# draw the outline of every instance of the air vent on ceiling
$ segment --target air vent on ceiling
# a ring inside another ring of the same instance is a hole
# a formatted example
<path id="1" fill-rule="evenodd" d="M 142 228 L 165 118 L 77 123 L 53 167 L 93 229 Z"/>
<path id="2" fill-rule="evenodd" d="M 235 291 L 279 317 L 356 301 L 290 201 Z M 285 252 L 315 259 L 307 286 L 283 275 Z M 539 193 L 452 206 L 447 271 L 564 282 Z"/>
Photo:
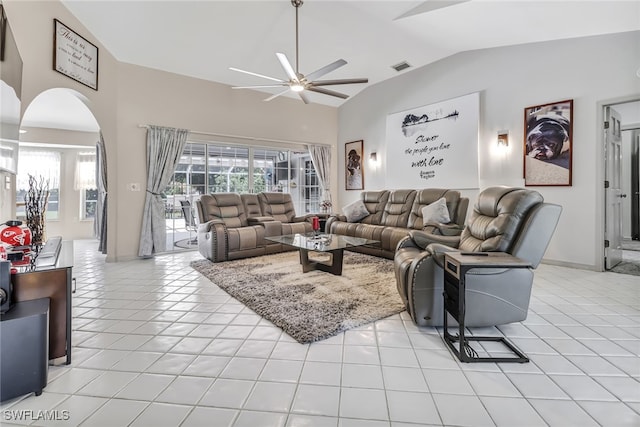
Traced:
<path id="1" fill-rule="evenodd" d="M 405 61 L 403 61 L 399 63 L 392 66 L 392 68 L 399 72 L 406 69 L 411 67 L 412 66 Z"/>

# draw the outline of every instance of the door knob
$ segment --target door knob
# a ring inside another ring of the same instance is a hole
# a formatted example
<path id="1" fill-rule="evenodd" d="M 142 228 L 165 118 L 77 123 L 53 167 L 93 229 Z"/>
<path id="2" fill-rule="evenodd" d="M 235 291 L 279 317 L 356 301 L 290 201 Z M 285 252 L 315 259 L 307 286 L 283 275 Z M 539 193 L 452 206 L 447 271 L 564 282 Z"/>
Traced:
<path id="1" fill-rule="evenodd" d="M 621 198 L 625 198 L 628 196 L 625 194 L 620 194 L 619 197 Z"/>

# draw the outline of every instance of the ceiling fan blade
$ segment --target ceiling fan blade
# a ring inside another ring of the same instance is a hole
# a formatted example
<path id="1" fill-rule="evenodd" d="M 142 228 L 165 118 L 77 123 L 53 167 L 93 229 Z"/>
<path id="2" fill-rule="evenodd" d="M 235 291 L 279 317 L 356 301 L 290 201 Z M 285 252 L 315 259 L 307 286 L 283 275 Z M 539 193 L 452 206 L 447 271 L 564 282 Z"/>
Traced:
<path id="1" fill-rule="evenodd" d="M 345 94 L 333 91 L 327 89 L 311 86 L 307 88 L 307 90 L 332 96 L 337 97 L 344 99 L 347 99 L 349 96 Z"/>
<path id="2" fill-rule="evenodd" d="M 282 83 L 286 83 L 286 81 L 279 79 L 271 77 L 256 73 L 232 67 L 228 69 L 235 71 L 255 76 Z"/>
<path id="3" fill-rule="evenodd" d="M 287 58 L 285 54 L 281 53 L 276 53 L 276 55 L 286 73 L 290 80 L 297 82 L 298 81 L 298 77 L 296 73 Z"/>
<path id="4" fill-rule="evenodd" d="M 266 101 L 264 102 L 270 101 L 288 92 L 290 90 L 288 89 L 287 89 L 283 91 L 273 95 L 263 100 Z"/>
<path id="5" fill-rule="evenodd" d="M 231 88 L 233 89 L 249 89 L 268 88 L 277 88 L 287 86 L 289 85 L 286 83 L 281 83 L 283 84 L 271 85 L 263 85 L 243 86 L 235 86 Z"/>
<path id="6" fill-rule="evenodd" d="M 299 97 L 300 97 L 305 104 L 309 104 L 310 102 L 310 101 L 304 92 L 298 92 Z"/>
<path id="7" fill-rule="evenodd" d="M 368 83 L 368 78 L 355 78 L 353 79 L 348 79 L 326 80 L 319 80 L 313 81 L 308 84 L 311 86 L 323 86 L 332 85 L 353 84 Z"/>
<path id="8" fill-rule="evenodd" d="M 340 59 L 336 61 L 317 70 L 311 73 L 306 76 L 307 81 L 311 81 L 324 75 L 338 68 L 347 64 L 346 60 Z"/>

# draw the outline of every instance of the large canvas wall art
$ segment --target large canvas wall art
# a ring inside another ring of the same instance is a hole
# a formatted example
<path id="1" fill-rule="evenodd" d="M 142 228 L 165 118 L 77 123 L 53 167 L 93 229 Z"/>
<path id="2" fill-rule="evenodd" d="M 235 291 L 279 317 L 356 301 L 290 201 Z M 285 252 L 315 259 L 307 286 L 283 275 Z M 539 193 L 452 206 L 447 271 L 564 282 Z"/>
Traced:
<path id="1" fill-rule="evenodd" d="M 386 164 L 387 188 L 421 188 L 434 187 L 458 189 L 469 188 L 478 188 L 478 155 L 479 93 L 472 94 L 388 115 L 386 134 L 387 141 Z"/>

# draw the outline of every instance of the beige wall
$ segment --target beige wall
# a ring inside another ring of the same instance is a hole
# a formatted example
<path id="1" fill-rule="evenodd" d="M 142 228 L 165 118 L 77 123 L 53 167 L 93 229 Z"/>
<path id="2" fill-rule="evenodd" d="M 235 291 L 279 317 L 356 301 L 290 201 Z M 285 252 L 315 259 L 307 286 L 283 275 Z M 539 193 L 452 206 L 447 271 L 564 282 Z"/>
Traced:
<path id="1" fill-rule="evenodd" d="M 336 145 L 337 125 L 337 109 L 316 104 L 304 105 L 299 101 L 282 97 L 268 103 L 263 102 L 264 94 L 248 91 L 235 91 L 224 85 L 120 63 L 58 1 L 31 1 L 3 0 L 24 64 L 22 102 L 23 113 L 33 99 L 44 90 L 60 87 L 74 89 L 93 113 L 103 133 L 107 151 L 109 202 L 108 261 L 128 260 L 137 256 L 142 210 L 146 188 L 145 130 L 138 127 L 139 124 L 152 124 L 185 128 L 198 131 Z M 99 49 L 99 91 L 94 91 L 52 70 L 52 30 L 55 17 L 97 45 Z M 133 192 L 127 190 L 129 183 L 141 183 L 143 191 Z M 333 194 L 337 194 L 337 179 L 333 179 Z M 337 167 L 332 173 L 337 177 Z"/>
<path id="2" fill-rule="evenodd" d="M 128 183 L 141 183 L 144 190 L 146 182 L 145 158 L 146 130 L 138 127 L 141 123 L 186 128 L 194 131 L 293 141 L 329 144 L 335 145 L 337 132 L 337 109 L 316 104 L 306 105 L 296 99 L 282 98 L 267 103 L 263 101 L 265 94 L 249 91 L 231 90 L 228 86 L 128 64 L 120 64 L 120 72 L 118 108 L 118 138 L 120 145 L 115 167 L 119 182 L 116 189 L 119 199 L 117 214 L 119 218 L 127 218 L 136 223 L 126 228 L 120 223 L 116 239 L 126 247 L 133 247 L 137 253 L 142 210 L 146 193 L 128 191 Z"/>

